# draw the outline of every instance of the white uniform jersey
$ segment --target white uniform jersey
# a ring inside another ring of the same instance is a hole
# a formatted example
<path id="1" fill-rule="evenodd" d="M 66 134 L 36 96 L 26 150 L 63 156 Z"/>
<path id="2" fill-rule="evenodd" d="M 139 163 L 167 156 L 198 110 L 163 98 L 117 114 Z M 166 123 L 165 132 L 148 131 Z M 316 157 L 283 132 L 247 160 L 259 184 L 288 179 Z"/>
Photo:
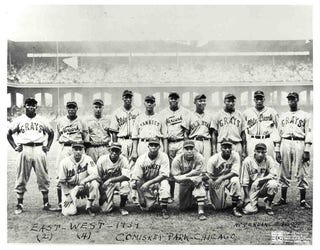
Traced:
<path id="1" fill-rule="evenodd" d="M 167 138 L 167 130 L 166 126 L 161 118 L 162 117 L 158 114 L 150 115 L 146 115 L 144 112 L 137 117 L 135 122 L 134 127 L 132 134 L 132 138 L 135 139 L 146 139 L 155 137 L 162 138 Z"/>
<path id="2" fill-rule="evenodd" d="M 17 144 L 24 144 L 32 142 L 33 143 L 42 143 L 46 141 L 48 133 L 52 129 L 50 125 L 47 121 L 47 120 L 42 117 L 38 115 L 32 118 L 30 118 L 24 114 L 14 119 L 12 123 L 10 124 L 9 129 L 11 129 L 13 134 L 16 134 L 17 136 L 16 140 Z"/>
<path id="3" fill-rule="evenodd" d="M 196 152 L 193 158 L 193 159 L 189 161 L 185 159 L 184 154 L 182 153 L 176 156 L 173 161 L 172 164 L 171 173 L 173 176 L 182 175 L 191 172 L 192 170 L 196 170 L 199 174 L 206 172 L 204 160 L 204 158 L 200 153 Z"/>
<path id="4" fill-rule="evenodd" d="M 213 128 L 213 122 L 212 117 L 209 113 L 205 112 L 202 114 L 200 114 L 196 112 L 192 112 L 184 122 L 182 125 L 184 127 L 188 130 L 189 130 L 189 138 L 192 139 L 198 136 L 202 136 L 208 139 L 212 138 L 211 137 L 210 132 L 210 128 Z"/>
<path id="5" fill-rule="evenodd" d="M 167 107 L 160 112 L 160 116 L 164 119 L 164 122 L 167 128 L 168 134 L 168 138 L 173 137 L 177 139 L 183 139 L 184 137 L 184 130 L 182 126 L 183 122 L 188 116 L 190 112 L 190 111 L 183 107 L 179 107 L 179 109 L 174 111 L 173 111 L 168 107 Z"/>
<path id="6" fill-rule="evenodd" d="M 237 110 L 231 113 L 229 113 L 224 110 L 220 110 L 213 119 L 213 127 L 218 133 L 218 142 L 220 143 L 223 139 L 227 138 L 233 142 L 242 142 L 241 133 L 243 130 L 244 132 L 246 127 L 244 118 L 242 114 Z"/>
<path id="7" fill-rule="evenodd" d="M 57 123 L 57 129 L 59 138 L 58 139 L 60 143 L 74 141 L 79 141 L 83 140 L 83 133 L 88 131 L 87 130 L 87 126 L 83 121 L 83 120 L 78 117 L 74 120 L 72 120 L 72 121 L 65 116 L 59 119 Z"/>
<path id="8" fill-rule="evenodd" d="M 86 120 L 85 124 L 87 125 L 88 133 L 88 137 L 89 141 L 94 142 L 100 143 L 101 141 L 105 141 L 110 137 L 108 129 L 109 129 L 110 123 L 110 119 L 108 119 L 105 117 L 98 119 L 95 117 L 91 117 L 87 119 Z"/>
<path id="9" fill-rule="evenodd" d="M 110 155 L 108 154 L 109 155 L 104 155 L 100 157 L 97 163 L 98 173 L 99 177 L 103 183 L 104 182 L 111 178 L 118 177 L 123 175 L 129 178 L 130 178 L 130 174 L 129 163 L 127 159 L 127 158 L 122 155 L 120 155 L 118 160 L 115 163 L 110 160 Z"/>
<path id="10" fill-rule="evenodd" d="M 225 160 L 226 159 L 222 158 L 222 154 L 221 152 L 217 153 L 211 157 L 209 159 L 207 165 L 207 172 L 209 176 L 215 179 L 221 176 L 223 176 L 229 174 L 230 172 L 234 173 L 238 176 L 239 176 L 240 170 L 240 157 L 238 153 L 234 151 L 232 151 L 230 156 L 229 159 Z"/>
<path id="11" fill-rule="evenodd" d="M 307 112 L 300 110 L 293 112 L 290 111 L 285 113 L 280 116 L 279 124 L 279 128 L 280 136 L 283 138 L 295 137 L 298 138 L 305 139 L 305 142 L 311 143 L 312 141 L 311 128 L 310 116 Z"/>
<path id="12" fill-rule="evenodd" d="M 134 107 L 133 106 L 130 110 L 126 110 L 124 107 L 120 107 L 115 110 L 111 118 L 110 131 L 118 133 L 117 137 L 124 137 L 128 136 L 131 137 L 135 121 L 137 117 L 141 114 L 140 110 Z"/>

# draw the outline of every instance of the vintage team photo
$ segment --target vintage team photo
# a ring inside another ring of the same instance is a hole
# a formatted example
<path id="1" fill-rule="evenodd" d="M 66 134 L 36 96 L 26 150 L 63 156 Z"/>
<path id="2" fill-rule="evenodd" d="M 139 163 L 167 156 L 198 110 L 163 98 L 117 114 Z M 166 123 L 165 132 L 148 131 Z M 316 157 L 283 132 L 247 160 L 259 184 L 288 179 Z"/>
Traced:
<path id="1" fill-rule="evenodd" d="M 193 5 L 162 6 L 60 5 L 38 5 L 21 8 L 7 45 L 7 243 L 138 244 L 272 245 L 312 245 L 313 181 L 313 54 L 312 5 Z"/>

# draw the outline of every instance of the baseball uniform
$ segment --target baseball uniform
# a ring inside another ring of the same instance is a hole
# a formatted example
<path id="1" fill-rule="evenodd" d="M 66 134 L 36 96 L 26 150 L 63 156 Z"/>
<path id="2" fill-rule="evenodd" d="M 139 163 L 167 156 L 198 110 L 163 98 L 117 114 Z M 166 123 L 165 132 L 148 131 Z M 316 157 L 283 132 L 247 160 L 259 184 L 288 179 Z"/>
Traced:
<path id="1" fill-rule="evenodd" d="M 150 186 L 149 189 L 144 192 L 140 190 L 140 187 L 146 182 L 155 178 L 160 175 L 168 178 L 170 173 L 169 164 L 169 160 L 168 155 L 162 152 L 158 152 L 158 156 L 153 160 L 149 158 L 148 153 L 145 153 L 139 156 L 133 169 L 131 177 L 131 181 L 136 183 L 140 204 L 148 208 L 152 207 L 156 203 L 158 194 L 159 194 L 160 205 L 162 204 L 162 200 L 166 199 L 167 200 L 170 196 L 170 187 L 167 179 L 162 180 L 160 183 L 156 183 Z"/>
<path id="2" fill-rule="evenodd" d="M 126 156 L 129 160 L 130 155 L 131 156 L 133 144 L 132 139 L 132 133 L 135 121 L 137 117 L 141 114 L 140 110 L 134 107 L 133 106 L 130 110 L 126 110 L 124 107 L 120 107 L 114 111 L 111 118 L 110 131 L 113 132 L 117 133 L 118 142 L 122 145 L 122 154 Z"/>
<path id="3" fill-rule="evenodd" d="M 225 160 L 222 156 L 221 152 L 214 154 L 209 160 L 207 164 L 207 173 L 208 177 L 215 181 L 218 177 L 226 175 L 231 172 L 236 175 L 222 182 L 219 188 L 215 189 L 212 185 L 209 185 L 209 191 L 212 204 L 214 209 L 222 209 L 226 207 L 226 189 L 228 189 L 233 202 L 236 203 L 240 200 L 241 194 L 239 178 L 240 166 L 240 157 L 238 153 L 233 150 L 230 155 L 229 159 Z"/>
<path id="4" fill-rule="evenodd" d="M 197 170 L 197 175 L 190 177 L 190 181 L 183 182 L 179 184 L 179 205 L 180 209 L 184 209 L 188 208 L 192 206 L 192 196 L 196 198 L 198 205 L 204 205 L 205 201 L 206 193 L 204 185 L 202 181 L 202 174 L 206 172 L 203 156 L 199 152 L 195 152 L 193 159 L 189 161 L 185 159 L 184 154 L 182 153 L 177 155 L 172 162 L 171 173 L 173 176 L 177 176 L 185 174 L 190 172 L 193 170 Z"/>
<path id="5" fill-rule="evenodd" d="M 110 155 L 108 154 L 100 157 L 97 163 L 97 165 L 101 192 L 103 192 L 105 196 L 105 200 L 100 209 L 104 212 L 109 212 L 113 209 L 114 205 L 114 200 L 113 202 L 114 195 L 114 191 L 119 191 L 120 196 L 128 196 L 130 191 L 129 182 L 127 181 L 118 182 L 114 183 L 110 183 L 105 189 L 101 187 L 103 183 L 109 179 L 114 177 L 118 177 L 123 175 L 130 178 L 130 174 L 129 163 L 126 157 L 122 155 L 120 155 L 118 160 L 114 164 L 110 159 Z"/>
<path id="6" fill-rule="evenodd" d="M 70 206 L 65 207 L 64 204 L 62 207 L 62 214 L 66 216 L 71 215 L 75 215 L 77 212 L 77 207 L 83 205 L 83 200 L 77 198 L 76 195 L 79 189 L 79 183 L 90 175 L 96 176 L 96 178 L 90 182 L 86 183 L 85 187 L 88 191 L 89 194 L 87 199 L 90 200 L 97 201 L 99 198 L 99 184 L 96 179 L 98 178 L 97 169 L 96 165 L 90 156 L 83 154 L 80 161 L 76 162 L 73 155 L 69 156 L 65 158 L 60 162 L 59 171 L 59 183 L 65 184 L 66 188 L 62 188 L 62 204 L 65 202 L 67 194 L 70 194 L 73 202 Z M 87 209 L 88 207 L 88 200 L 87 202 Z"/>

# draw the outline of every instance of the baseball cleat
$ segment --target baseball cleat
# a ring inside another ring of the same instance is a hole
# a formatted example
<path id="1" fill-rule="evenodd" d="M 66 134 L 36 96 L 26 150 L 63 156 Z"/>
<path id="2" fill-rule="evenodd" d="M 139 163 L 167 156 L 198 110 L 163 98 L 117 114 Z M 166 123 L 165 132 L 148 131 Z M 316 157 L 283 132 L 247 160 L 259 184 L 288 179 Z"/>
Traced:
<path id="1" fill-rule="evenodd" d="M 234 207 L 232 213 L 235 217 L 242 217 L 242 214 L 238 211 L 236 207 Z"/>
<path id="2" fill-rule="evenodd" d="M 282 197 L 279 201 L 274 204 L 274 206 L 278 206 L 287 205 L 287 203 Z"/>
<path id="3" fill-rule="evenodd" d="M 207 220 L 207 218 L 204 213 L 200 213 L 199 212 L 198 217 L 200 221 Z"/>
<path id="4" fill-rule="evenodd" d="M 174 199 L 172 198 L 168 198 L 168 204 L 172 204 L 174 201 Z"/>
<path id="5" fill-rule="evenodd" d="M 17 204 L 16 208 L 14 213 L 17 215 L 21 214 L 23 211 L 23 204 L 19 204 L 21 203 Z"/>
<path id="6" fill-rule="evenodd" d="M 62 205 L 61 204 L 57 204 L 59 205 L 55 207 L 52 207 L 51 204 L 48 210 L 54 212 L 61 212 L 62 210 Z M 46 210 L 45 208 L 44 210 Z"/>
<path id="7" fill-rule="evenodd" d="M 162 215 L 163 219 L 168 219 L 169 218 L 168 211 L 165 209 L 162 210 Z"/>
<path id="8" fill-rule="evenodd" d="M 48 202 L 43 205 L 43 210 L 48 211 L 50 211 L 51 206 Z"/>
<path id="9" fill-rule="evenodd" d="M 90 207 L 86 209 L 87 213 L 92 217 L 95 217 L 96 214 L 92 211 L 92 207 L 91 209 Z"/>
<path id="10" fill-rule="evenodd" d="M 300 201 L 300 207 L 303 209 L 311 209 L 311 207 L 306 201 L 302 201 L 301 203 Z"/>
<path id="11" fill-rule="evenodd" d="M 120 212 L 122 216 L 126 216 L 130 213 L 125 209 L 121 208 L 120 211 Z"/>
<path id="12" fill-rule="evenodd" d="M 272 209 L 270 208 L 266 208 L 266 211 L 267 215 L 271 215 L 270 216 L 274 215 L 274 213 Z"/>

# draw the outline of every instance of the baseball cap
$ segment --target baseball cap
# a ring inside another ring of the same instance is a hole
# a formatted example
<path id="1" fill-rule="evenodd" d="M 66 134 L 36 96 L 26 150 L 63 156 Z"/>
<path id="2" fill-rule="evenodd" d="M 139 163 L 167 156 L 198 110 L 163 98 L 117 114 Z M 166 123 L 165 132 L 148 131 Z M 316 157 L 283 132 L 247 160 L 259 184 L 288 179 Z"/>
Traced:
<path id="1" fill-rule="evenodd" d="M 77 107 L 77 103 L 74 101 L 69 101 L 66 103 L 66 107 Z"/>
<path id="2" fill-rule="evenodd" d="M 256 143 L 255 150 L 260 149 L 267 150 L 267 146 L 263 143 L 258 143 L 257 145 Z"/>
<path id="3" fill-rule="evenodd" d="M 110 147 L 111 151 L 112 149 L 116 149 L 121 150 L 122 148 L 121 144 L 116 142 L 112 142 L 114 143 L 111 143 Z"/>
<path id="4" fill-rule="evenodd" d="M 155 97 L 153 95 L 149 95 L 145 97 L 145 101 L 150 101 L 155 102 Z"/>
<path id="5" fill-rule="evenodd" d="M 287 96 L 287 98 L 292 97 L 300 99 L 299 98 L 299 94 L 295 92 L 289 92 Z"/>
<path id="6" fill-rule="evenodd" d="M 72 143 L 72 148 L 79 147 L 84 148 L 84 145 L 82 141 L 78 141 L 80 142 L 76 142 Z"/>
<path id="7" fill-rule="evenodd" d="M 179 94 L 176 92 L 170 92 L 168 96 L 169 98 L 172 97 L 180 98 Z"/>
<path id="8" fill-rule="evenodd" d="M 190 140 L 185 140 L 187 141 L 184 141 L 183 145 L 184 149 L 186 147 L 193 147 L 194 149 L 195 145 L 194 141 Z"/>
<path id="9" fill-rule="evenodd" d="M 232 147 L 233 143 L 232 144 L 231 140 L 224 138 L 221 142 L 221 146 L 226 145 L 231 145 Z"/>
<path id="10" fill-rule="evenodd" d="M 196 96 L 195 95 L 194 101 L 201 99 L 206 99 L 206 95 L 204 94 L 200 94 Z"/>
<path id="11" fill-rule="evenodd" d="M 236 99 L 236 96 L 234 94 L 230 93 L 226 95 L 225 95 L 224 99 Z"/>
<path id="12" fill-rule="evenodd" d="M 34 99 L 36 98 L 30 97 L 24 100 L 26 101 L 23 103 L 30 105 L 36 105 L 38 102 Z"/>
<path id="13" fill-rule="evenodd" d="M 133 96 L 133 92 L 129 90 L 124 90 L 123 94 L 121 95 L 124 96 L 129 96 L 127 95 L 132 96 Z"/>
<path id="14" fill-rule="evenodd" d="M 153 138 L 151 138 L 148 143 L 149 145 L 152 144 L 156 144 L 160 145 L 160 141 L 159 138 L 155 137 Z"/>
<path id="15" fill-rule="evenodd" d="M 263 91 L 257 90 L 259 91 L 255 91 L 254 93 L 254 97 L 259 96 L 265 97 L 263 96 L 265 96 Z"/>
<path id="16" fill-rule="evenodd" d="M 104 104 L 103 100 L 99 99 L 94 99 L 93 102 L 93 104 L 99 104 L 103 106 Z"/>

